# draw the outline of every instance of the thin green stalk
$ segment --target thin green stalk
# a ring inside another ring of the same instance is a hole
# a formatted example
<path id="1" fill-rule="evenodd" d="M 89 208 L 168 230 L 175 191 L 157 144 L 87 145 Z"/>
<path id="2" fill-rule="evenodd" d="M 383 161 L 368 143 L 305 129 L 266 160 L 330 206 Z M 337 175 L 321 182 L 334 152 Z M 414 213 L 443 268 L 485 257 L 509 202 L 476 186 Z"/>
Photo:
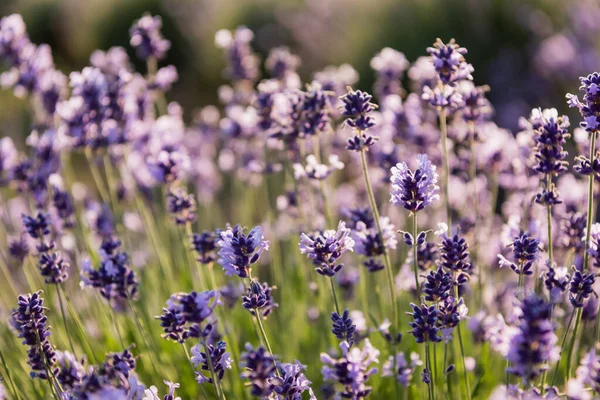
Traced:
<path id="1" fill-rule="evenodd" d="M 413 245 L 413 269 L 415 281 L 415 285 L 417 293 L 417 303 L 420 303 L 421 299 L 421 293 L 418 275 L 419 270 L 418 269 L 418 245 L 417 241 L 418 229 L 417 215 L 416 211 L 413 215 L 412 233 L 414 242 Z"/>
<path id="2" fill-rule="evenodd" d="M 85 155 L 89 164 L 93 179 L 95 183 L 102 200 L 106 204 L 111 204 L 110 200 L 110 196 L 108 195 L 108 191 L 105 186 L 103 180 L 101 173 L 95 161 L 93 156 L 92 151 L 89 147 L 85 147 Z"/>
<path id="3" fill-rule="evenodd" d="M 14 395 L 17 400 L 21 400 L 21 397 L 19 392 L 13 380 L 7 365 L 1 348 L 0 349 L 0 362 L 1 362 L 9 383 L 12 389 L 11 389 Z"/>
<path id="4" fill-rule="evenodd" d="M 394 287 L 394 279 L 393 272 L 388 252 L 385 246 L 383 246 L 383 257 L 385 263 L 389 294 L 392 302 L 393 314 L 392 334 L 393 340 L 392 346 L 394 367 L 396 369 L 396 356 L 395 358 L 397 347 L 396 340 L 396 336 L 399 332 L 400 321 L 399 318 L 398 307 L 396 295 Z M 379 237 L 383 239 L 383 235 L 381 227 L 379 212 L 370 180 L 368 172 L 368 166 L 366 156 L 366 151 L 363 147 L 361 150 L 361 161 L 364 180 L 371 208 L 375 221 Z M 399 383 L 395 379 L 395 391 L 396 399 L 399 399 L 400 390 L 399 387 Z M 361 136 L 364 133 L 359 132 Z"/>
<path id="5" fill-rule="evenodd" d="M 450 230 L 452 226 L 451 213 L 451 209 L 449 197 L 449 173 L 450 175 L 449 165 L 447 143 L 447 130 L 446 111 L 443 107 L 439 107 L 438 110 L 440 121 L 441 140 L 444 172 L 443 177 L 443 182 L 445 197 L 445 202 L 447 218 L 447 225 Z"/>
<path id="6" fill-rule="evenodd" d="M 181 345 L 184 351 L 186 359 L 188 360 L 189 364 L 194 375 L 194 377 L 196 376 L 196 372 L 194 364 L 192 363 L 190 355 L 188 350 L 184 342 L 181 342 Z M 199 385 L 203 396 L 205 400 L 207 400 L 208 396 L 205 389 L 203 385 Z"/>
<path id="7" fill-rule="evenodd" d="M 65 334 L 67 335 L 70 348 L 73 355 L 77 358 L 77 357 L 72 340 L 71 334 L 70 333 L 68 327 L 65 310 L 64 311 L 64 306 L 62 292 L 60 288 L 60 283 L 56 285 L 57 289 L 58 296 L 61 313 L 63 324 L 65 330 Z"/>
<path id="8" fill-rule="evenodd" d="M 459 344 L 461 355 L 462 362 L 463 378 L 465 383 L 467 394 L 467 399 L 471 400 L 471 394 L 472 396 L 471 390 L 470 383 L 466 366 L 464 346 L 463 341 L 460 321 L 456 327 L 457 331 L 457 335 L 459 340 Z M 455 297 L 458 302 L 458 286 L 455 286 Z M 456 275 L 456 272 L 453 273 Z"/>
<path id="9" fill-rule="evenodd" d="M 437 371 L 438 362 L 437 364 L 437 350 L 436 352 L 437 347 L 437 343 L 433 343 L 433 356 L 432 375 L 432 381 L 433 385 L 434 397 L 436 396 L 435 387 L 437 380 L 438 376 Z"/>
<path id="10" fill-rule="evenodd" d="M 109 306 L 109 311 L 111 318 L 112 322 L 117 333 L 121 348 L 125 350 L 125 346 L 124 343 L 116 317 L 113 308 Z"/>
<path id="11" fill-rule="evenodd" d="M 73 319 L 74 319 L 80 335 L 84 342 L 88 352 L 91 356 L 96 364 L 98 363 L 98 359 L 97 359 L 95 354 L 91 347 L 81 321 L 77 313 L 72 304 L 68 295 L 64 289 L 62 285 L 58 285 L 59 293 L 61 292 L 65 298 L 69 312 Z"/>
<path id="12" fill-rule="evenodd" d="M 431 382 L 427 383 L 428 389 L 428 399 L 433 400 L 434 396 L 433 391 L 433 380 L 432 376 L 433 376 L 432 372 L 430 356 L 430 344 L 428 341 L 425 346 L 426 358 L 425 363 L 427 368 L 430 375 L 429 378 L 430 381 Z"/>
<path id="13" fill-rule="evenodd" d="M 589 257 L 588 251 L 590 242 L 591 232 L 591 227 L 593 220 L 593 202 L 594 182 L 595 174 L 593 173 L 589 175 L 588 200 L 587 218 L 586 231 L 585 248 L 584 255 L 584 263 L 583 267 L 586 271 L 588 267 Z M 590 148 L 590 162 L 592 166 L 594 162 L 595 150 L 596 132 L 592 133 Z"/>
<path id="14" fill-rule="evenodd" d="M 454 396 L 452 386 L 452 378 L 451 374 L 445 374 L 447 367 L 448 345 L 447 341 L 444 345 L 444 356 L 443 361 L 442 370 L 446 377 L 447 393 L 449 399 L 452 400 L 454 399 Z"/>
<path id="15" fill-rule="evenodd" d="M 561 341 L 560 351 L 559 355 L 560 353 L 561 358 L 557 361 L 554 372 L 552 381 L 551 386 L 555 386 L 556 381 L 558 373 L 560 362 L 561 361 L 567 336 L 569 332 L 573 319 L 575 315 L 575 311 L 574 309 L 571 313 L 567 326 L 563 334 L 563 337 Z"/>
<path id="16" fill-rule="evenodd" d="M 210 353 L 208 346 L 204 340 L 202 340 L 202 345 L 204 349 L 206 356 L 206 360 L 208 365 L 215 390 L 219 399 L 222 400 L 227 400 L 220 386 L 220 382 L 215 372 Z"/>
<path id="17" fill-rule="evenodd" d="M 574 350 L 577 334 L 581 320 L 582 316 L 582 308 L 580 307 L 577 311 L 576 322 L 572 334 L 571 342 L 570 342 L 568 354 L 566 362 L 566 373 L 565 380 L 568 381 L 571 376 L 571 367 L 572 355 Z"/>
<path id="18" fill-rule="evenodd" d="M 137 328 L 142 338 L 149 356 L 151 360 L 152 367 L 156 375 L 160 372 L 157 369 L 156 365 L 162 365 L 162 362 L 160 360 L 160 353 L 156 347 L 152 346 L 148 343 L 146 332 L 151 336 L 151 331 L 142 327 L 140 319 L 134 306 L 132 300 L 130 296 L 127 296 L 127 302 L 129 307 L 133 315 L 133 318 Z M 158 361 L 154 357 L 154 353 L 159 359 Z M 164 372 L 163 374 L 161 370 L 161 375 L 164 376 Z"/>
<path id="19" fill-rule="evenodd" d="M 337 315 L 341 315 L 336 292 L 333 277 L 330 277 L 330 280 L 332 295 L 336 311 Z"/>

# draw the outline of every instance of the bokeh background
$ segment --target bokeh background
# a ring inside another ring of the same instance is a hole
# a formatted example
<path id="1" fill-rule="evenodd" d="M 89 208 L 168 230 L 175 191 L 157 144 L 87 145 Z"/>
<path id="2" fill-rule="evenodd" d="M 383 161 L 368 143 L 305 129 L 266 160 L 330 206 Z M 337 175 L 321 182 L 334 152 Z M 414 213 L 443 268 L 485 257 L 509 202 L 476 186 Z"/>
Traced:
<path id="1" fill-rule="evenodd" d="M 312 73 L 328 65 L 351 64 L 360 74 L 359 88 L 370 90 L 375 76 L 369 65 L 371 58 L 385 46 L 402 51 L 411 62 L 422 56 L 437 36 L 447 40 L 452 37 L 469 50 L 468 60 L 475 68 L 475 83 L 491 85 L 490 98 L 496 109 L 496 122 L 503 127 L 516 129 L 519 117 L 528 114 L 532 107 L 557 107 L 565 113 L 564 93 L 575 90 L 578 85 L 577 77 L 596 69 L 600 60 L 600 1 L 594 0 L 242 0 L 1 0 L 0 15 L 22 14 L 33 42 L 51 44 L 57 68 L 68 74 L 87 65 L 92 51 L 118 45 L 125 47 L 134 61 L 138 62 L 128 43 L 130 25 L 146 11 L 163 16 L 163 33 L 173 44 L 163 65 L 174 64 L 179 72 L 180 79 L 169 95 L 169 100 L 179 101 L 187 112 L 184 118 L 191 119 L 195 108 L 217 102 L 217 88 L 225 82 L 222 72 L 224 61 L 221 51 L 214 46 L 214 34 L 220 29 L 246 25 L 255 32 L 254 48 L 264 59 L 272 47 L 285 45 L 302 58 L 301 77 L 309 81 Z M 28 133 L 29 115 L 24 101 L 15 100 L 9 90 L 0 93 L 0 124 L 2 135 L 23 136 Z"/>

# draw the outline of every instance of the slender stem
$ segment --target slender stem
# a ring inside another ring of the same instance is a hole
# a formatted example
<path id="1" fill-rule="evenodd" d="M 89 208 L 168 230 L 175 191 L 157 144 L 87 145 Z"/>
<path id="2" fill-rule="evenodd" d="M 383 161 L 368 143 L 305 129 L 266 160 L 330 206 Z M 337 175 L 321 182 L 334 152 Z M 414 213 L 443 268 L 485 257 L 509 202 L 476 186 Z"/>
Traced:
<path id="1" fill-rule="evenodd" d="M 451 228 L 451 209 L 449 197 L 449 177 L 450 173 L 449 166 L 448 154 L 447 141 L 447 130 L 446 111 L 444 107 L 439 107 L 438 110 L 440 122 L 441 139 L 443 162 L 444 171 L 443 178 L 443 182 L 445 197 L 445 202 L 447 218 L 447 224 L 450 230 Z"/>
<path id="2" fill-rule="evenodd" d="M 96 364 L 98 363 L 98 359 L 97 359 L 95 354 L 91 347 L 81 321 L 77 313 L 72 304 L 68 295 L 62 286 L 63 285 L 58 285 L 59 293 L 61 292 L 65 298 L 69 312 L 75 321 L 80 335 L 82 337 L 87 349 L 87 351 L 91 356 Z"/>
<path id="3" fill-rule="evenodd" d="M 111 318 L 113 324 L 118 336 L 120 344 L 123 349 L 125 348 L 124 342 L 118 324 L 113 308 L 109 306 L 109 311 Z"/>
<path id="4" fill-rule="evenodd" d="M 548 233 L 547 231 L 548 239 L 548 256 L 550 265 L 552 265 L 553 257 L 553 249 L 552 226 L 552 218 L 551 205 L 547 205 L 547 222 L 548 228 L 547 226 Z M 548 173 L 547 178 L 547 182 L 546 186 L 547 186 L 546 190 L 549 191 L 551 190 L 551 177 Z"/>
<path id="5" fill-rule="evenodd" d="M 460 321 L 456 327 L 459 341 L 459 345 L 461 354 L 462 364 L 463 376 L 465 383 L 467 394 L 467 399 L 471 400 L 471 390 L 470 383 L 466 366 L 465 355 Z M 455 296 L 457 302 L 459 295 L 457 284 L 454 288 L 455 290 Z M 454 272 L 454 279 L 456 279 L 456 272 Z"/>
<path id="6" fill-rule="evenodd" d="M 337 298 L 333 277 L 330 277 L 330 281 L 333 299 L 336 311 L 337 314 L 340 315 L 340 310 Z"/>
<path id="7" fill-rule="evenodd" d="M 425 349 L 425 354 L 426 359 L 425 361 L 426 367 L 428 370 L 430 383 L 427 383 L 428 389 L 428 399 L 433 400 L 433 382 L 431 365 L 430 358 L 430 343 L 428 342 L 427 341 Z"/>
<path id="8" fill-rule="evenodd" d="M 417 302 L 421 302 L 421 294 L 419 281 L 418 274 L 418 245 L 417 241 L 418 229 L 417 215 L 416 211 L 413 215 L 412 233 L 414 242 L 413 245 L 413 268 L 415 281 L 415 285 L 417 294 Z"/>
<path id="9" fill-rule="evenodd" d="M 17 400 L 21 400 L 21 397 L 19 392 L 13 380 L 9 370 L 2 352 L 2 350 L 0 347 L 0 362 L 1 362 L 8 381 L 10 384 L 14 395 Z"/>
<path id="10" fill-rule="evenodd" d="M 147 351 L 150 358 L 154 373 L 158 374 L 158 371 L 156 365 L 162 365 L 162 363 L 154 359 L 154 354 L 160 358 L 160 353 L 153 345 L 152 347 L 149 345 L 147 337 L 144 333 L 146 332 L 150 333 L 150 331 L 143 328 L 140 319 L 134 306 L 133 301 L 128 294 L 127 299 L 128 305 L 133 315 L 134 321 L 138 330 L 141 334 Z M 164 375 L 164 373 L 160 375 Z"/>
<path id="11" fill-rule="evenodd" d="M 69 332 L 66 316 L 66 314 L 64 308 L 63 298 L 60 283 L 55 286 L 57 286 L 57 290 L 59 302 L 63 324 L 65 331 L 66 334 L 68 338 L 70 348 L 73 355 L 77 358 L 75 350 L 73 345 L 72 338 Z"/>
<path id="12" fill-rule="evenodd" d="M 259 328 L 263 339 L 266 346 L 270 354 L 272 355 L 274 354 L 271 347 L 262 322 L 262 318 L 260 316 L 259 310 L 255 309 L 256 320 L 258 321 Z M 280 374 L 278 369 L 276 369 L 276 373 L 279 378 Z"/>
<path id="13" fill-rule="evenodd" d="M 567 336 L 569 332 L 571 325 L 575 315 L 575 311 L 574 309 L 571 313 L 567 326 L 563 334 L 563 337 L 561 341 L 560 352 L 560 354 L 561 358 L 557 361 L 554 372 L 552 381 L 551 386 L 555 386 L 556 380 L 557 378 L 560 361 L 562 359 L 562 355 L 566 341 Z"/>
<path id="14" fill-rule="evenodd" d="M 388 252 L 384 244 L 382 247 L 384 262 L 385 262 L 388 287 L 390 298 L 392 302 L 393 314 L 392 335 L 393 337 L 392 346 L 394 369 L 396 368 L 396 348 L 397 350 L 396 336 L 400 331 L 399 327 L 401 323 L 399 319 L 398 307 L 394 285 L 394 279 L 392 267 Z M 363 147 L 361 150 L 361 162 L 365 184 L 371 208 L 375 221 L 379 237 L 380 237 L 383 243 L 383 237 L 379 213 L 372 186 L 370 181 L 366 156 L 366 151 Z M 396 399 L 399 399 L 400 393 L 399 384 L 396 378 L 395 383 L 395 395 Z M 362 135 L 362 131 L 358 133 Z"/>
<path id="15" fill-rule="evenodd" d="M 475 125 L 473 121 L 469 121 L 470 138 L 469 142 L 470 152 L 469 179 L 471 180 L 473 187 L 474 226 L 473 249 L 471 256 L 476 266 L 478 266 L 478 294 L 479 304 L 482 304 L 483 298 L 482 299 L 484 283 L 484 269 L 479 266 L 479 234 L 478 236 L 479 225 L 479 221 L 478 221 L 480 213 L 479 208 L 479 197 L 477 183 L 477 168 L 475 146 Z"/>
<path id="16" fill-rule="evenodd" d="M 577 313 L 575 324 L 572 334 L 571 342 L 570 342 L 568 354 L 566 362 L 566 375 L 565 380 L 568 381 L 571 376 L 571 367 L 572 355 L 574 350 L 578 329 L 581 321 L 582 315 L 582 308 L 578 308 Z"/>
<path id="17" fill-rule="evenodd" d="M 588 267 L 589 257 L 588 251 L 590 243 L 591 231 L 591 227 L 593 220 L 593 198 L 595 173 L 591 173 L 589 176 L 588 199 L 587 221 L 586 228 L 585 248 L 584 255 L 584 260 L 583 269 L 587 270 Z M 596 132 L 592 133 L 590 148 L 590 164 L 593 165 L 594 161 L 595 154 L 595 150 Z"/>
<path id="18" fill-rule="evenodd" d="M 181 342 L 181 345 L 184 351 L 186 358 L 188 361 L 194 376 L 196 376 L 196 372 L 194 364 L 192 363 L 190 355 L 188 350 L 184 342 Z M 205 400 L 207 400 L 208 396 L 205 389 L 203 385 L 199 385 L 203 396 Z"/>
<path id="19" fill-rule="evenodd" d="M 210 353 L 208 346 L 204 340 L 202 340 L 202 344 L 206 355 L 206 359 L 210 372 L 211 376 L 218 398 L 222 400 L 226 400 L 225 396 L 220 387 L 220 382 L 215 372 Z"/>
<path id="20" fill-rule="evenodd" d="M 106 204 L 112 204 L 110 201 L 110 197 L 106 188 L 104 184 L 102 176 L 93 156 L 92 151 L 89 147 L 85 147 L 85 154 L 95 183 L 102 200 Z"/>
<path id="21" fill-rule="evenodd" d="M 451 374 L 445 374 L 446 380 L 448 399 L 453 400 L 454 396 L 452 386 L 452 378 Z M 444 374 L 448 366 L 447 364 L 448 350 L 448 343 L 446 342 L 444 346 L 444 358 L 442 367 L 443 369 Z"/>
<path id="22" fill-rule="evenodd" d="M 435 386 L 437 382 L 437 376 L 438 378 L 437 371 L 437 350 L 436 352 L 437 347 L 437 343 L 433 343 L 433 354 L 432 375 L 432 379 L 434 396 L 434 398 L 436 394 L 435 391 Z"/>

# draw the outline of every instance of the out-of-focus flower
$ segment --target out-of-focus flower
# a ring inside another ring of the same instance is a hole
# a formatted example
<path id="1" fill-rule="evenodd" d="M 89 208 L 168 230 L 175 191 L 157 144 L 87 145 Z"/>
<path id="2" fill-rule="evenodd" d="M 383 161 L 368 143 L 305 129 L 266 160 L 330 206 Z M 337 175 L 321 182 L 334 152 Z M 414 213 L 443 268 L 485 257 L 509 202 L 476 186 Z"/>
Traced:
<path id="1" fill-rule="evenodd" d="M 160 16 L 153 16 L 146 14 L 134 23 L 130 30 L 130 45 L 136 49 L 138 57 L 143 60 L 147 60 L 153 58 L 157 60 L 161 60 L 166 56 L 166 52 L 170 49 L 171 43 L 163 37 L 161 32 L 162 24 L 162 20 Z"/>

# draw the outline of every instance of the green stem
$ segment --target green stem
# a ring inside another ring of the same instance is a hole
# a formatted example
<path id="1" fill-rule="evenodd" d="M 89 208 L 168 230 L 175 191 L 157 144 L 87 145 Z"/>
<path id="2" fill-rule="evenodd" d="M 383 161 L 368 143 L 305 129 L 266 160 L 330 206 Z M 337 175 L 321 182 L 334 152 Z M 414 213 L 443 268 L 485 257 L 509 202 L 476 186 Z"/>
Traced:
<path id="1" fill-rule="evenodd" d="M 66 314 L 64 308 L 63 298 L 60 283 L 55 286 L 57 286 L 57 290 L 62 319 L 66 335 L 67 335 L 70 348 L 73 355 L 74 355 L 76 359 L 77 357 L 72 340 L 72 338 L 69 332 L 66 316 Z"/>
<path id="2" fill-rule="evenodd" d="M 111 318 L 113 324 L 116 332 L 122 349 L 126 348 L 125 347 L 124 343 L 118 323 L 113 309 L 109 304 L 109 311 Z"/>
<path id="3" fill-rule="evenodd" d="M 593 222 L 593 198 L 595 173 L 589 174 L 588 201 L 587 217 L 586 232 L 585 247 L 584 256 L 584 262 L 583 267 L 584 271 L 588 269 L 589 256 L 588 251 L 590 243 L 591 231 L 591 226 Z M 592 166 L 594 162 L 595 150 L 596 132 L 592 133 L 590 148 L 590 162 Z"/>
<path id="4" fill-rule="evenodd" d="M 552 381 L 551 386 L 555 386 L 556 381 L 558 373 L 558 371 L 564 348 L 566 341 L 567 336 L 569 332 L 573 319 L 575 315 L 575 310 L 573 310 L 570 317 L 566 328 L 563 334 L 563 337 L 561 341 L 560 351 L 559 355 L 560 353 L 561 358 L 557 361 L 554 372 Z"/>
<path id="5" fill-rule="evenodd" d="M 211 376 L 217 395 L 220 400 L 226 400 L 225 396 L 220 387 L 220 382 L 215 372 L 210 353 L 208 346 L 203 339 L 202 344 L 206 355 L 206 359 L 210 372 Z"/>
<path id="6" fill-rule="evenodd" d="M 425 355 L 426 359 L 425 361 L 426 367 L 430 376 L 429 377 L 430 382 L 428 384 L 427 382 L 428 390 L 428 396 L 429 400 L 433 400 L 434 397 L 433 392 L 433 382 L 430 355 L 430 344 L 428 341 L 426 344 L 425 350 L 426 354 Z"/>
<path id="7" fill-rule="evenodd" d="M 99 362 L 89 342 L 81 321 L 77 313 L 72 304 L 68 295 L 64 289 L 62 285 L 58 285 L 59 293 L 61 292 L 65 298 L 69 312 L 72 317 L 75 321 L 80 335 L 86 345 L 87 351 L 91 356 L 96 364 Z"/>
<path id="8" fill-rule="evenodd" d="M 451 215 L 451 209 L 449 197 L 449 173 L 450 175 L 449 165 L 447 143 L 447 131 L 446 110 L 440 106 L 438 110 L 440 121 L 441 140 L 444 172 L 443 177 L 443 182 L 445 197 L 445 202 L 447 218 L 447 224 L 449 229 L 451 229 L 452 224 Z"/>
<path id="9" fill-rule="evenodd" d="M 195 367 L 192 362 L 191 359 L 189 352 L 184 342 L 181 342 L 181 345 L 184 351 L 186 359 L 187 359 L 192 371 L 194 375 L 195 378 L 196 376 L 196 372 Z M 205 389 L 203 385 L 199 385 L 204 398 L 205 400 L 209 399 Z"/>
<path id="10" fill-rule="evenodd" d="M 112 204 L 110 201 L 110 196 L 108 195 L 108 191 L 105 186 L 103 180 L 102 176 L 93 156 L 92 151 L 89 147 L 85 147 L 85 154 L 95 183 L 102 200 L 106 204 Z"/>
<path id="11" fill-rule="evenodd" d="M 574 350 L 577 334 L 581 320 L 582 316 L 582 308 L 578 308 L 577 313 L 575 325 L 572 334 L 571 342 L 570 342 L 568 354 L 566 362 L 566 375 L 565 380 L 568 381 L 571 376 L 571 365 L 572 355 Z"/>
<path id="12" fill-rule="evenodd" d="M 260 313 L 258 309 L 255 309 L 256 320 L 258 321 L 259 328 L 264 342 L 268 350 L 271 355 L 275 355 L 274 354 L 270 345 L 270 343 L 266 334 Z M 278 369 L 276 369 L 276 373 L 279 378 L 280 374 Z"/>
<path id="13" fill-rule="evenodd" d="M 8 381 L 12 389 L 14 395 L 17 400 L 21 400 L 21 397 L 19 392 L 13 380 L 9 370 L 2 352 L 2 350 L 0 347 L 0 362 L 1 362 L 6 375 Z"/>
<path id="14" fill-rule="evenodd" d="M 392 334 L 393 340 L 392 345 L 394 368 L 396 368 L 396 348 L 397 350 L 396 336 L 399 331 L 400 322 L 399 317 L 397 300 L 394 285 L 394 279 L 392 267 L 388 252 L 384 244 L 382 248 L 384 261 L 385 262 L 388 287 L 390 298 L 392 302 L 393 314 Z M 361 150 L 361 160 L 363 175 L 370 205 L 375 221 L 379 237 L 383 240 L 382 227 L 381 229 L 380 217 L 372 186 L 370 181 L 366 156 L 366 151 L 363 147 Z M 395 383 L 395 391 L 396 399 L 399 399 L 400 392 L 399 385 L 396 378 Z M 362 131 L 358 133 L 362 136 Z"/>
<path id="15" fill-rule="evenodd" d="M 417 214 L 416 211 L 413 215 L 412 233 L 414 242 L 413 245 L 413 269 L 415 281 L 415 285 L 417 293 L 417 303 L 420 303 L 421 299 L 421 294 L 419 281 L 418 274 L 418 245 L 417 241 L 418 229 Z"/>
<path id="16" fill-rule="evenodd" d="M 336 293 L 335 286 L 334 282 L 333 277 L 330 277 L 330 281 L 332 294 L 336 312 L 339 315 L 341 315 Z"/>
<path id="17" fill-rule="evenodd" d="M 472 396 L 471 390 L 470 383 L 466 366 L 464 346 L 463 341 L 460 321 L 456 327 L 459 341 L 459 345 L 461 354 L 462 364 L 463 376 L 465 383 L 467 394 L 467 399 L 471 400 L 471 394 Z M 458 300 L 458 286 L 455 285 L 454 290 L 455 288 L 455 296 L 457 302 Z M 453 279 L 456 279 L 455 275 Z M 453 273 L 456 275 L 456 272 Z"/>

